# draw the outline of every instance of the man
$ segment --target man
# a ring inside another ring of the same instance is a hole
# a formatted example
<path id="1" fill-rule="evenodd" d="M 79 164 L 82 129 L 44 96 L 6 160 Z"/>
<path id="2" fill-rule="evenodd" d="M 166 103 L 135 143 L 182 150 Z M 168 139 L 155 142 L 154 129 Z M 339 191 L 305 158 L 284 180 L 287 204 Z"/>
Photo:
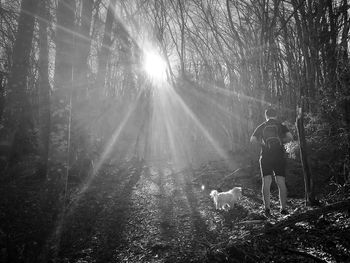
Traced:
<path id="1" fill-rule="evenodd" d="M 250 142 L 256 144 L 260 144 L 261 146 L 260 160 L 259 160 L 262 179 L 262 193 L 266 216 L 271 216 L 270 209 L 270 189 L 272 181 L 272 177 L 274 174 L 279 191 L 280 211 L 283 216 L 289 214 L 286 208 L 287 192 L 285 181 L 286 160 L 284 148 L 283 144 L 290 141 L 294 138 L 286 126 L 282 125 L 277 119 L 277 114 L 276 110 L 270 108 L 265 111 L 265 115 L 266 121 L 259 125 L 255 130 L 250 138 Z"/>

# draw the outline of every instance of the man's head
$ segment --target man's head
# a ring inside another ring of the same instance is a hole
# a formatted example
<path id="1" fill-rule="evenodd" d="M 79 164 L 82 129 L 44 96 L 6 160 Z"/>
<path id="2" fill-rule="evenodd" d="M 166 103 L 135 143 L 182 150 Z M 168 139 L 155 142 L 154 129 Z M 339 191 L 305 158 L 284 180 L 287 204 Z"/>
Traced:
<path id="1" fill-rule="evenodd" d="M 270 108 L 266 110 L 265 111 L 265 116 L 266 120 L 271 119 L 276 119 L 277 117 L 277 111 L 275 109 L 271 108 Z"/>

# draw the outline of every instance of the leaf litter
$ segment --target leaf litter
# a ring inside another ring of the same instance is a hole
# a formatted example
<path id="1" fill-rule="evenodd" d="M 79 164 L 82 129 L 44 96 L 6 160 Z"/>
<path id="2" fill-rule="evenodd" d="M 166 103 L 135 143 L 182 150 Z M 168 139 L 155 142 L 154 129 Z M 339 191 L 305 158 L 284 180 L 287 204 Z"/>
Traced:
<path id="1" fill-rule="evenodd" d="M 260 178 L 244 170 L 237 173 L 224 168 L 221 162 L 212 162 L 195 169 L 188 169 L 175 173 L 170 166 L 160 167 L 148 167 L 144 165 L 140 169 L 130 166 L 125 171 L 128 176 L 121 176 L 116 172 L 105 172 L 104 176 L 95 180 L 96 187 L 91 191 L 86 193 L 78 208 L 67 225 L 71 233 L 72 225 L 76 225 L 75 231 L 81 231 L 85 244 L 73 248 L 62 243 L 60 258 L 66 258 L 73 263 L 83 259 L 87 262 L 346 262 L 350 260 L 349 216 L 346 209 L 339 209 L 325 213 L 317 214 L 318 208 L 305 207 L 303 198 L 289 198 L 288 204 L 291 215 L 281 216 L 278 211 L 278 191 L 272 191 L 273 217 L 268 219 L 261 213 L 262 205 L 260 191 Z M 238 204 L 228 211 L 216 211 L 209 196 L 210 190 L 220 188 L 223 192 L 235 185 L 244 187 L 243 196 Z M 89 234 L 83 230 L 88 226 L 79 219 L 79 213 L 95 207 L 96 203 L 103 204 L 104 209 L 89 214 L 95 220 L 89 220 Z M 348 200 L 348 196 L 342 196 L 327 196 L 327 202 L 331 203 L 343 200 Z M 291 219 L 310 211 L 311 216 L 300 221 L 297 219 L 290 223 Z M 97 203 L 91 196 L 97 196 L 96 191 L 104 192 Z M 285 227 L 274 229 L 282 222 L 286 222 Z M 241 180 L 236 178 L 238 173 Z M 85 255 L 82 251 L 89 251 Z"/>
<path id="2" fill-rule="evenodd" d="M 116 165 L 105 165 L 93 179 L 89 187 L 76 198 L 71 197 L 74 203 L 64 217 L 59 244 L 55 244 L 57 253 L 53 254 L 52 261 L 59 262 L 177 262 L 350 262 L 350 250 L 349 186 L 346 185 L 334 192 L 327 192 L 320 201 L 324 207 L 305 207 L 303 197 L 288 198 L 288 207 L 291 214 L 287 216 L 280 216 L 278 210 L 278 194 L 276 187 L 272 192 L 272 217 L 268 219 L 263 215 L 258 172 L 250 167 L 233 171 L 225 167 L 222 162 L 210 162 L 196 169 L 187 169 L 175 172 L 170 164 L 159 167 L 146 165 L 137 161 L 130 161 Z M 243 186 L 243 195 L 239 203 L 227 211 L 216 211 L 209 194 L 212 189 L 227 190 L 234 186 Z"/>

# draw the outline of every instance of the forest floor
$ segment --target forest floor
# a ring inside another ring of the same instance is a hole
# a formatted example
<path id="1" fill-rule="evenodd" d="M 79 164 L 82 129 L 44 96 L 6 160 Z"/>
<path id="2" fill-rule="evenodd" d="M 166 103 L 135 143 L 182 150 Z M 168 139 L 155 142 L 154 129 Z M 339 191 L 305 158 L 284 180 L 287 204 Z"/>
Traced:
<path id="1" fill-rule="evenodd" d="M 305 208 L 302 198 L 288 198 L 288 208 L 291 214 L 287 216 L 280 216 L 278 210 L 278 198 L 276 188 L 272 193 L 273 218 L 266 219 L 261 212 L 262 207 L 258 176 L 251 177 L 243 170 L 232 173 L 218 162 L 209 163 L 196 170 L 192 169 L 174 171 L 172 165 L 146 165 L 140 162 L 131 161 L 115 165 L 105 165 L 97 175 L 86 182 L 83 188 L 70 193 L 70 200 L 65 213 L 50 227 L 55 230 L 50 234 L 48 250 L 44 253 L 38 251 L 40 261 L 49 256 L 52 262 L 77 262 L 81 263 L 104 262 L 263 262 L 350 262 L 350 239 L 349 188 L 345 186 L 322 198 L 323 207 Z M 227 190 L 233 184 L 243 186 L 243 196 L 237 205 L 229 211 L 216 211 L 208 193 L 213 189 Z M 6 226 L 2 225 L 0 237 L 9 236 L 8 232 L 15 232 L 16 226 L 8 227 L 22 220 L 34 220 L 32 213 L 30 219 L 6 220 Z M 34 258 L 35 249 L 31 249 L 26 260 L 25 252 L 16 262 L 36 262 L 27 258 Z M 9 262 L 8 252 L 8 242 L 2 241 L 1 257 Z M 327 206 L 327 202 L 340 204 L 334 207 Z M 1 214 L 2 224 L 8 215 Z M 21 222 L 20 228 L 29 227 Z M 28 238 L 35 238 L 35 233 Z M 50 228 L 42 224 L 42 228 Z M 31 246 L 35 248 L 36 241 Z"/>

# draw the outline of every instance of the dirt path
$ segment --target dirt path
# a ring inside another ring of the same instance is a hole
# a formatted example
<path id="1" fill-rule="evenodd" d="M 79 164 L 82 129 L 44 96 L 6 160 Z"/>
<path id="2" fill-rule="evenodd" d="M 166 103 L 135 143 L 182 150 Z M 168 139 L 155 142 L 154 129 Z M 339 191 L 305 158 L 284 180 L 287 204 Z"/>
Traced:
<path id="1" fill-rule="evenodd" d="M 136 166 L 131 165 L 120 167 L 110 167 L 92 181 L 90 186 L 67 216 L 63 229 L 59 255 L 60 261 L 79 262 L 200 262 L 209 246 L 228 238 L 228 231 L 224 229 L 231 226 L 225 224 L 225 218 L 215 211 L 207 191 L 203 191 L 197 186 L 192 183 L 191 173 L 185 172 L 174 173 L 169 166 L 158 167 Z"/>
<path id="2" fill-rule="evenodd" d="M 69 205 L 64 217 L 51 215 L 62 215 L 54 204 L 58 196 L 57 185 L 54 181 L 50 188 L 31 183 L 30 185 L 15 185 L 0 188 L 3 198 L 0 203 L 0 222 L 0 262 L 46 262 L 69 263 L 130 262 L 199 262 L 203 263 L 224 262 L 303 262 L 350 262 L 350 219 L 348 206 L 340 206 L 334 211 L 329 210 L 328 204 L 349 200 L 349 186 L 345 186 L 322 201 L 327 212 L 319 214 L 317 208 L 303 206 L 303 199 L 290 198 L 287 205 L 291 214 L 285 218 L 278 213 L 278 191 L 272 191 L 272 212 L 274 218 L 261 220 L 261 197 L 253 176 L 250 180 L 243 175 L 239 181 L 226 177 L 231 174 L 221 162 L 207 164 L 193 171 L 174 172 L 171 166 L 147 166 L 134 160 L 104 167 L 79 193 L 71 193 Z M 225 212 L 215 210 L 208 192 L 213 188 L 220 188 L 221 184 L 224 191 L 234 185 L 243 186 L 244 194 L 239 203 L 232 210 Z M 275 229 L 277 223 L 282 223 L 282 227 Z M 201 190 L 201 184 L 205 184 L 207 189 Z"/>
<path id="3" fill-rule="evenodd" d="M 216 211 L 208 193 L 218 180 L 215 176 L 219 172 L 220 164 L 212 169 L 205 169 L 203 182 L 207 183 L 209 189 L 202 190 L 198 178 L 202 178 L 199 170 L 194 176 L 191 171 L 174 172 L 171 166 L 149 166 L 135 162 L 131 162 L 102 168 L 102 172 L 95 177 L 85 192 L 78 196 L 66 215 L 62 229 L 58 253 L 54 260 L 60 263 L 139 262 L 166 263 L 195 262 L 199 263 L 228 262 L 349 262 L 349 240 L 348 236 L 350 223 L 347 213 L 334 212 L 326 216 L 289 226 L 272 233 L 266 233 L 266 228 L 284 219 L 277 211 L 278 205 L 278 192 L 272 194 L 273 218 L 266 221 L 261 220 L 261 196 L 245 183 L 244 194 L 238 205 L 229 211 Z M 302 200 L 292 198 L 289 202 L 290 211 L 313 209 L 302 207 Z"/>

